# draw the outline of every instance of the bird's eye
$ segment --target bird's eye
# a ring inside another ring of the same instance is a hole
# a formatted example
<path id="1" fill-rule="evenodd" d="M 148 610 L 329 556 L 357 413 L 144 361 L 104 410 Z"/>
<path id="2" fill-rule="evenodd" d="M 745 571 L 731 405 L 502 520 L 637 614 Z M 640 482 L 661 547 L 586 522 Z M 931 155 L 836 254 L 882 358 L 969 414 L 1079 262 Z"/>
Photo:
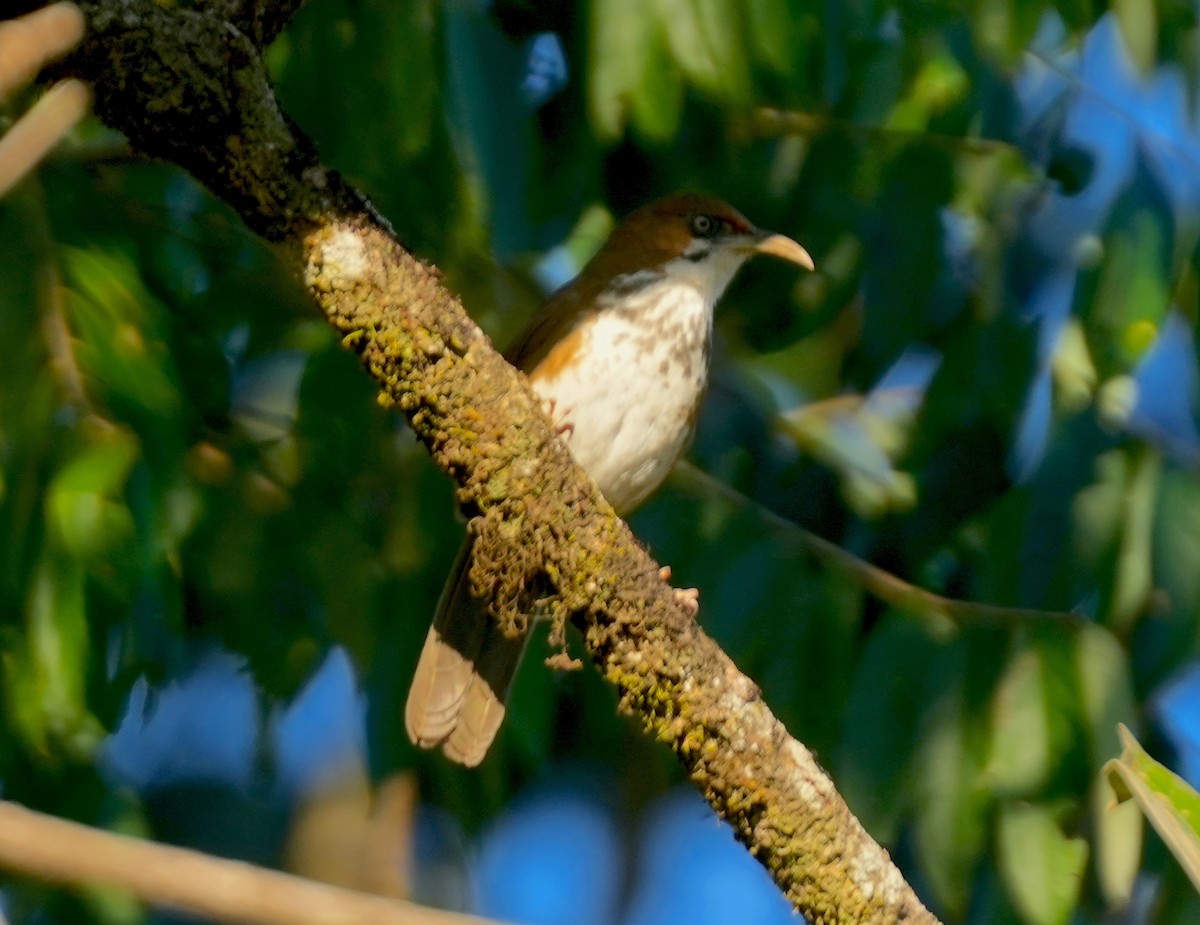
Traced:
<path id="1" fill-rule="evenodd" d="M 720 226 L 719 221 L 712 216 L 705 214 L 697 214 L 692 217 L 690 224 L 691 230 L 694 235 L 698 237 L 711 237 L 718 233 Z"/>

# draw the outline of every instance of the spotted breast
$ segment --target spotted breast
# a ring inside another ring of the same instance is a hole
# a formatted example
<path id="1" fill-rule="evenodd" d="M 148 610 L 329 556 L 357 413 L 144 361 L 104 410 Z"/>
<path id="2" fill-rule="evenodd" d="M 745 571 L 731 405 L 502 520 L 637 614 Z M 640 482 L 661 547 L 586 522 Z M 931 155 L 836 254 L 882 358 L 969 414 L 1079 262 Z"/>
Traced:
<path id="1" fill-rule="evenodd" d="M 712 311 L 703 294 L 692 287 L 675 285 L 663 278 L 595 313 L 537 367 L 529 377 L 535 392 L 545 400 L 552 421 L 578 463 L 592 476 L 603 494 L 619 513 L 633 510 L 659 485 L 686 447 L 691 436 L 707 380 L 712 324 Z"/>

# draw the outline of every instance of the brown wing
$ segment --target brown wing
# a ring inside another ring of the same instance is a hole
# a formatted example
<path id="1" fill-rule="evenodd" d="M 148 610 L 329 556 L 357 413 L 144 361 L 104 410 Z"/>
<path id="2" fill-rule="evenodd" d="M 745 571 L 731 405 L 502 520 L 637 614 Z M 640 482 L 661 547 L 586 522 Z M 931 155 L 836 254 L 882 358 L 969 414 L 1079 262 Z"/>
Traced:
<path id="1" fill-rule="evenodd" d="M 570 334 L 595 312 L 595 294 L 585 291 L 589 288 L 585 279 L 578 278 L 553 294 L 537 309 L 524 328 L 504 354 L 510 363 L 528 374 L 532 374 L 555 346 L 568 340 Z"/>

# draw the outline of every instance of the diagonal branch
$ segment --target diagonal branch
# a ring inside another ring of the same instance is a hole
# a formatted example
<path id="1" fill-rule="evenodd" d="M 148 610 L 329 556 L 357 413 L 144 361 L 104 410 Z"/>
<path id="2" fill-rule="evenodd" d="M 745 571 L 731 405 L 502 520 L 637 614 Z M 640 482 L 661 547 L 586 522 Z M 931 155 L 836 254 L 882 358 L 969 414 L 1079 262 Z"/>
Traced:
<path id="1" fill-rule="evenodd" d="M 521 376 L 504 362 L 431 268 L 408 253 L 366 199 L 318 161 L 312 145 L 279 110 L 252 41 L 227 23 L 195 10 L 162 8 L 151 0 L 85 0 L 91 31 L 66 70 L 95 84 L 95 111 L 141 150 L 185 167 L 297 264 L 316 303 L 380 386 L 380 402 L 400 409 L 440 466 L 457 482 L 459 501 L 475 518 L 476 546 L 505 567 L 493 576 L 493 595 L 502 600 L 546 577 L 557 591 L 557 613 L 575 615 L 593 660 L 620 693 L 623 708 L 641 715 L 648 732 L 671 746 L 698 788 L 814 925 L 841 923 L 935 923 L 887 856 L 866 834 L 807 750 L 773 716 L 757 690 L 675 600 L 654 564 L 551 431 Z"/>
<path id="2" fill-rule="evenodd" d="M 288 23 L 306 0 L 201 0 L 201 7 L 211 16 L 223 18 L 248 37 L 260 51 L 266 49 Z"/>

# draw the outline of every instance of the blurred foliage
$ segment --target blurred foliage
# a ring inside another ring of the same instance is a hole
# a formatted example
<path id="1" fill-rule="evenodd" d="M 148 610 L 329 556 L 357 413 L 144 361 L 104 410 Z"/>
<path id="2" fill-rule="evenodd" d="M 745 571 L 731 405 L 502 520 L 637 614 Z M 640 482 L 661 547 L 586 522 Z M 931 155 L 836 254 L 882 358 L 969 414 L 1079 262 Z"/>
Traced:
<path id="1" fill-rule="evenodd" d="M 718 317 L 717 366 L 692 461 L 745 497 L 671 483 L 632 519 L 651 551 L 701 592 L 701 617 L 791 729 L 819 753 L 853 808 L 948 923 L 1196 922 L 1200 902 L 1138 816 L 1113 808 L 1103 765 L 1118 754 L 1122 721 L 1168 756 L 1171 732 L 1148 709 L 1168 679 L 1196 660 L 1200 648 L 1200 437 L 1196 436 L 1200 136 L 1193 129 L 1196 34 L 1193 5 L 1069 0 L 809 3 L 800 0 L 312 0 L 266 56 L 286 108 L 329 162 L 365 189 L 418 254 L 436 263 L 500 344 L 513 337 L 546 288 L 562 282 L 598 244 L 615 217 L 653 196 L 684 187 L 710 189 L 765 226 L 795 236 L 817 257 L 818 273 L 758 262 L 730 289 Z M 399 720 L 408 677 L 462 528 L 452 514 L 451 490 L 306 301 L 294 270 L 170 166 L 129 157 L 117 140 L 87 124 L 39 174 L 0 203 L 0 760 L 5 795 L 61 814 L 264 858 L 276 857 L 279 758 L 264 731 L 239 811 L 214 812 L 176 780 L 145 773 L 136 800 L 105 757 L 105 735 L 147 683 L 151 691 L 185 675 L 205 647 L 235 651 L 253 675 L 262 725 L 309 680 L 335 644 L 350 652 L 368 696 L 371 770 L 419 769 L 422 795 L 476 828 L 552 758 L 606 762 L 631 815 L 678 780 L 677 769 L 614 710 L 613 695 L 590 670 L 558 677 L 536 663 L 524 668 L 499 745 L 478 772 L 451 767 L 408 746 Z M 941 595 L 1015 608 L 1007 620 L 965 608 L 954 625 L 880 602 L 804 553 L 800 526 Z M 135 921 L 137 911 L 112 899 L 14 890 L 10 912 L 49 908 L 58 919 Z M 156 708 L 144 687 L 135 699 L 142 714 Z"/>

